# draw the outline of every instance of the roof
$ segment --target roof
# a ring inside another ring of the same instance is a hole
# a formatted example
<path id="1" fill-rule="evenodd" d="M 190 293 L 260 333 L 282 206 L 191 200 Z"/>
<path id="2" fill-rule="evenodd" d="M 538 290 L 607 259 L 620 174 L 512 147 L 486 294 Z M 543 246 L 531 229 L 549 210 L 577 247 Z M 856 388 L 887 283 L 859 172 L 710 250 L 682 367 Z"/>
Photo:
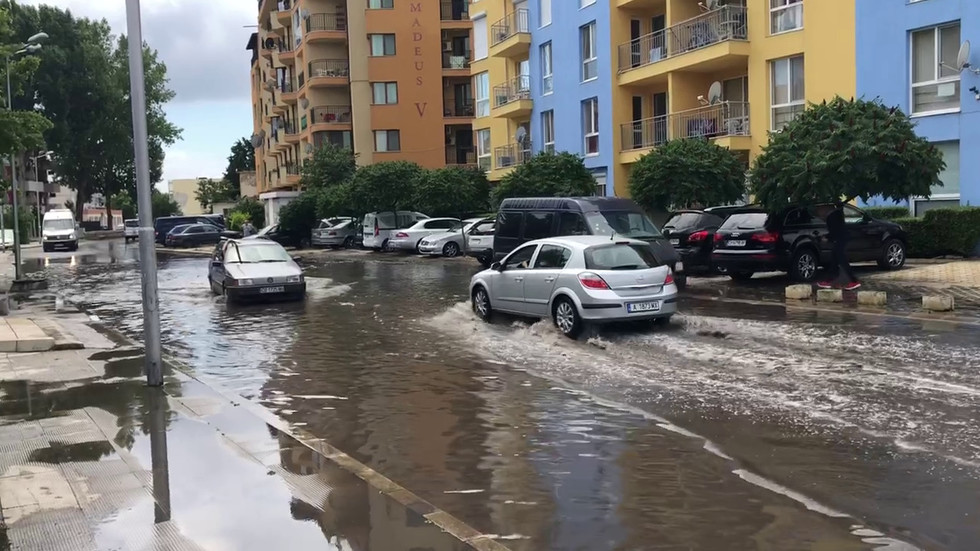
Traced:
<path id="1" fill-rule="evenodd" d="M 528 243 L 553 243 L 565 245 L 578 249 L 583 249 L 594 246 L 619 243 L 625 243 L 643 245 L 647 245 L 647 242 L 629 238 L 623 237 L 604 235 L 584 235 L 580 236 L 571 236 L 555 237 L 536 240 Z"/>
<path id="2" fill-rule="evenodd" d="M 514 198 L 506 199 L 501 203 L 500 210 L 511 209 L 533 209 L 564 210 L 576 212 L 605 211 L 619 211 L 626 210 L 635 211 L 639 208 L 632 200 L 618 197 L 596 197 L 549 197 L 527 198 Z"/>

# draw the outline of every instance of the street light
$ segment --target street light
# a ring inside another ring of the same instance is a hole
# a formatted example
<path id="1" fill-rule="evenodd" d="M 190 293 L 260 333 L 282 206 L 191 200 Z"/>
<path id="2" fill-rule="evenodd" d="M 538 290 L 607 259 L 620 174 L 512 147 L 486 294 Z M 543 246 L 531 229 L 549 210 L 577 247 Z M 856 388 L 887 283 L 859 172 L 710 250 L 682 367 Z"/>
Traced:
<path id="1" fill-rule="evenodd" d="M 35 184 L 40 184 L 42 189 L 43 190 L 37 192 L 37 226 L 39 239 L 43 242 L 42 212 L 41 199 L 41 194 L 43 193 L 44 185 L 39 179 L 39 172 L 38 161 L 43 158 L 49 159 L 54 152 L 52 151 L 45 151 L 39 155 L 31 157 L 34 166 Z"/>

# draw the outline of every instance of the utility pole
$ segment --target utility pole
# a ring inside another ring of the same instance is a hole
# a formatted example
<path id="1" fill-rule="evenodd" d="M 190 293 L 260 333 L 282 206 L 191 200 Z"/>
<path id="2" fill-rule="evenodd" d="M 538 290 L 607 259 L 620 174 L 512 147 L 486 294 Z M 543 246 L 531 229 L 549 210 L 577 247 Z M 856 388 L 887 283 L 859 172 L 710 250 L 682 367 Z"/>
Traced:
<path id="1" fill-rule="evenodd" d="M 128 44 L 134 148 L 138 202 L 140 265 L 141 271 L 144 327 L 145 365 L 148 386 L 163 386 L 160 324 L 156 259 L 151 197 L 152 189 L 149 174 L 148 136 L 146 113 L 146 101 L 140 7 L 140 0 L 126 0 Z"/>
<path id="2" fill-rule="evenodd" d="M 11 180 L 12 194 L 14 249 L 15 281 L 22 280 L 21 251 L 20 246 L 19 223 L 17 188 L 17 176 L 15 162 L 16 153 L 11 153 L 9 159 L 11 171 Z M 12 112 L 12 92 L 10 72 L 10 62 L 11 56 L 6 56 L 7 109 Z"/>

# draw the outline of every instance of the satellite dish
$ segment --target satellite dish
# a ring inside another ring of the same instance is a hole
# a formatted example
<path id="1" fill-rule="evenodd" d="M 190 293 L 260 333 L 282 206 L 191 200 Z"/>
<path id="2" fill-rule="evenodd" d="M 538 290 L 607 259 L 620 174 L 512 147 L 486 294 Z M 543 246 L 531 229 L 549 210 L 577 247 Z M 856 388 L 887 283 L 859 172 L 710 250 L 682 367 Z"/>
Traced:
<path id="1" fill-rule="evenodd" d="M 515 134 L 515 141 L 519 144 L 523 144 L 527 136 L 527 130 L 523 127 L 518 127 L 518 128 Z"/>
<path id="2" fill-rule="evenodd" d="M 274 79 L 270 79 L 266 81 L 265 86 L 266 90 L 271 91 L 272 91 L 276 88 L 277 84 L 276 80 Z"/>
<path id="3" fill-rule="evenodd" d="M 309 143 L 305 145 L 305 152 L 308 154 L 313 154 L 315 149 L 313 144 Z"/>
<path id="4" fill-rule="evenodd" d="M 265 139 L 267 135 L 265 130 L 263 129 L 261 130 L 260 130 L 258 134 L 263 141 Z"/>
<path id="5" fill-rule="evenodd" d="M 251 143 L 253 147 L 254 148 L 258 148 L 262 145 L 263 141 L 263 137 L 260 134 L 256 133 L 252 135 L 251 139 Z"/>
<path id="6" fill-rule="evenodd" d="M 309 108 L 310 103 L 309 99 L 308 99 L 304 97 L 300 100 L 300 104 L 302 109 L 305 110 Z"/>
<path id="7" fill-rule="evenodd" d="M 303 19 L 307 19 L 310 17 L 310 13 L 308 9 L 302 9 L 300 13 L 300 15 Z"/>
<path id="8" fill-rule="evenodd" d="M 971 45 L 969 40 L 965 40 L 961 45 L 958 54 L 956 64 L 959 69 L 968 69 L 972 66 L 969 61 L 971 50 Z"/>
<path id="9" fill-rule="evenodd" d="M 715 81 L 710 85 L 708 93 L 708 100 L 709 104 L 716 104 L 720 102 L 722 98 L 722 85 L 719 81 Z"/>

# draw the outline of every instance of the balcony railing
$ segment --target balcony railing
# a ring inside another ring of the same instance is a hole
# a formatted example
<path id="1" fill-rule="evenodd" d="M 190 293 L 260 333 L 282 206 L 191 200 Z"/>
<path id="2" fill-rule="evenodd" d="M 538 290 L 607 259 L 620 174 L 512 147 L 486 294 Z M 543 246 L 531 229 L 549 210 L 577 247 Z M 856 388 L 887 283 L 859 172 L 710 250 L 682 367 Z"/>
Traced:
<path id="1" fill-rule="evenodd" d="M 282 12 L 288 11 L 292 9 L 293 5 L 292 0 L 279 0 L 277 3 L 277 11 Z"/>
<path id="2" fill-rule="evenodd" d="M 451 20 L 460 21 L 469 21 L 468 2 L 465 0 L 441 0 L 440 5 L 440 14 L 441 20 L 447 21 Z"/>
<path id="3" fill-rule="evenodd" d="M 621 134 L 624 151 L 652 148 L 662 145 L 669 140 L 693 138 L 715 138 L 729 136 L 750 136 L 749 119 L 749 104 L 744 102 L 723 102 L 717 104 L 626 123 L 621 125 Z"/>
<path id="4" fill-rule="evenodd" d="M 747 39 L 747 14 L 745 6 L 727 5 L 656 32 L 642 36 L 629 42 L 619 45 L 618 58 L 620 72 L 645 66 L 671 57 L 726 41 Z"/>
<path id="5" fill-rule="evenodd" d="M 461 98 L 457 99 L 452 98 L 444 100 L 444 117 L 457 117 L 472 118 L 475 114 L 475 100 L 472 98 Z"/>
<path id="6" fill-rule="evenodd" d="M 332 59 L 330 60 L 316 60 L 309 63 L 309 78 L 328 77 L 349 77 L 349 61 L 343 60 Z"/>
<path id="7" fill-rule="evenodd" d="M 311 108 L 311 118 L 312 124 L 350 124 L 352 120 L 352 112 L 350 104 L 343 106 L 319 106 Z"/>
<path id="8" fill-rule="evenodd" d="M 290 162 L 285 164 L 284 170 L 287 175 L 299 176 L 301 172 L 301 168 L 299 164 L 295 162 Z"/>
<path id="9" fill-rule="evenodd" d="M 297 90 L 301 90 L 305 85 L 306 84 L 305 75 L 302 71 L 298 74 L 297 81 Z"/>
<path id="10" fill-rule="evenodd" d="M 527 9 L 520 9 L 511 13 L 491 25 L 491 46 L 495 46 L 520 33 L 529 33 L 529 15 Z"/>
<path id="11" fill-rule="evenodd" d="M 292 81 L 288 80 L 289 81 L 279 81 L 279 88 L 282 93 L 291 93 L 297 91 Z"/>
<path id="12" fill-rule="evenodd" d="M 338 31 L 347 32 L 347 16 L 343 14 L 335 14 L 317 13 L 312 15 L 307 19 L 306 28 L 307 32 L 328 31 Z"/>
<path id="13" fill-rule="evenodd" d="M 477 162 L 474 148 L 455 145 L 446 145 L 446 165 L 476 165 Z"/>
<path id="14" fill-rule="evenodd" d="M 282 128 L 285 135 L 296 135 L 299 131 L 295 121 L 287 120 L 282 123 Z"/>
<path id="15" fill-rule="evenodd" d="M 451 52 L 444 52 L 442 55 L 442 68 L 447 69 L 457 69 L 461 70 L 468 69 L 470 66 L 471 52 L 467 51 L 460 54 L 456 54 Z"/>
<path id="16" fill-rule="evenodd" d="M 533 157 L 530 140 L 520 144 L 511 144 L 504 146 L 495 148 L 494 152 L 495 166 L 496 169 L 503 169 L 527 163 Z"/>
<path id="17" fill-rule="evenodd" d="M 530 99 L 530 75 L 521 75 L 502 85 L 494 86 L 493 90 L 494 102 L 494 107 L 500 107 L 513 102 L 526 99 Z"/>

